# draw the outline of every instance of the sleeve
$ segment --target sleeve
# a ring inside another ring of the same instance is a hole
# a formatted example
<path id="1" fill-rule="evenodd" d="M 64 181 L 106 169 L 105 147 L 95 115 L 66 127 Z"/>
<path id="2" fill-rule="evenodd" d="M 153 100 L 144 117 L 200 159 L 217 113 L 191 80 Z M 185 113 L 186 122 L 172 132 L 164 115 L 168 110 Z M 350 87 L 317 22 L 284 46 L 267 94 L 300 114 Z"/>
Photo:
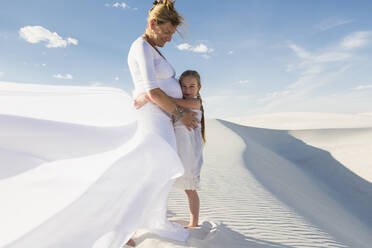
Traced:
<path id="1" fill-rule="evenodd" d="M 144 43 L 140 43 L 142 44 L 136 48 L 138 53 L 136 57 L 142 79 L 143 79 L 141 83 L 142 85 L 143 83 L 142 88 L 148 91 L 153 90 L 151 89 L 159 88 L 158 82 L 156 78 L 155 66 L 154 61 L 154 57 L 150 46 Z"/>

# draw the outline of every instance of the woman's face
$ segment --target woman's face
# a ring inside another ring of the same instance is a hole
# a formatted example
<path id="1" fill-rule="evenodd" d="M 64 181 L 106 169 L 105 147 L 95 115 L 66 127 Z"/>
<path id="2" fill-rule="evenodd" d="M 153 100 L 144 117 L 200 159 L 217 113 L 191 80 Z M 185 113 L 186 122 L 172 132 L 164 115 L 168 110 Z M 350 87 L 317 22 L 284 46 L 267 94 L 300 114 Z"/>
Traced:
<path id="1" fill-rule="evenodd" d="M 191 76 L 187 76 L 181 79 L 183 80 L 180 82 L 182 91 L 184 98 L 192 98 L 196 97 L 200 89 L 200 87 L 196 78 Z"/>
<path id="2" fill-rule="evenodd" d="M 162 47 L 167 43 L 165 42 L 170 42 L 174 33 L 176 32 L 176 27 L 174 27 L 169 21 L 168 23 L 160 24 L 158 24 L 160 25 L 153 23 L 152 27 L 153 33 L 152 41 L 153 41 L 155 46 Z"/>

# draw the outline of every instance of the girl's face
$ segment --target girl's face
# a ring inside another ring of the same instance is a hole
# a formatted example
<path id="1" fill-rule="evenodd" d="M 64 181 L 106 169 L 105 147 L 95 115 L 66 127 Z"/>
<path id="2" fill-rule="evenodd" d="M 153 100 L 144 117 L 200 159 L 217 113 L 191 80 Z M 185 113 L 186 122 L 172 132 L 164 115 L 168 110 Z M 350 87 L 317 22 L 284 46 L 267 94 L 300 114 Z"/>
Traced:
<path id="1" fill-rule="evenodd" d="M 200 89 L 197 79 L 191 76 L 187 76 L 183 78 L 181 82 L 180 81 L 182 91 L 184 98 L 192 98 L 196 97 Z"/>

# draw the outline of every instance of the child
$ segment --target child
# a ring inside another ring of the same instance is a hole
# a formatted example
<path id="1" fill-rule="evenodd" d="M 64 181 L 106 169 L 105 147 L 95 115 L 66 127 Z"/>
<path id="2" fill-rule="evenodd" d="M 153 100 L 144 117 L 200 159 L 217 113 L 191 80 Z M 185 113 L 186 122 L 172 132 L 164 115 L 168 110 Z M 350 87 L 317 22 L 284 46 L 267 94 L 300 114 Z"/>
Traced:
<path id="1" fill-rule="evenodd" d="M 199 189 L 201 167 L 203 162 L 202 151 L 205 138 L 204 112 L 201 99 L 199 92 L 201 87 L 200 75 L 195 71 L 187 70 L 180 76 L 179 80 L 183 95 L 183 99 L 172 99 L 180 106 L 196 113 L 196 117 L 201 121 L 195 129 L 190 130 L 179 120 L 174 122 L 174 126 L 178 153 L 185 170 L 184 175 L 177 179 L 175 183 L 175 187 L 185 190 L 189 201 L 190 217 L 190 222 L 185 228 L 198 227 L 200 203 L 198 195 L 196 190 Z M 140 95 L 135 101 L 135 107 L 140 107 L 150 99 L 145 95 Z"/>

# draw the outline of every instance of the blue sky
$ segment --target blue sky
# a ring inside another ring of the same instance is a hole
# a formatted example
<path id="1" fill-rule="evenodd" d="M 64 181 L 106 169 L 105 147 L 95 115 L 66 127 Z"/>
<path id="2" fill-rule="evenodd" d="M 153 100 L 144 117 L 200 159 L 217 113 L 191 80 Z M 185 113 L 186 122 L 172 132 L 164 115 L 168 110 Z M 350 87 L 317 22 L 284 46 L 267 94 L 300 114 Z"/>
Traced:
<path id="1" fill-rule="evenodd" d="M 202 92 L 208 117 L 221 117 L 282 112 L 320 112 L 353 113 L 372 112 L 372 1 L 347 0 L 240 0 L 234 1 L 198 0 L 177 0 L 176 7 L 186 20 L 186 26 L 182 29 L 183 37 L 177 36 L 161 50 L 179 74 L 186 69 L 194 69 L 200 72 L 202 79 Z M 147 12 L 153 1 L 135 0 L 117 1 L 103 0 L 59 1 L 35 0 L 31 1 L 3 0 L 0 4 L 0 82 L 14 82 L 63 85 L 107 86 L 120 88 L 130 93 L 133 87 L 126 60 L 130 43 L 143 33 L 146 23 Z"/>

